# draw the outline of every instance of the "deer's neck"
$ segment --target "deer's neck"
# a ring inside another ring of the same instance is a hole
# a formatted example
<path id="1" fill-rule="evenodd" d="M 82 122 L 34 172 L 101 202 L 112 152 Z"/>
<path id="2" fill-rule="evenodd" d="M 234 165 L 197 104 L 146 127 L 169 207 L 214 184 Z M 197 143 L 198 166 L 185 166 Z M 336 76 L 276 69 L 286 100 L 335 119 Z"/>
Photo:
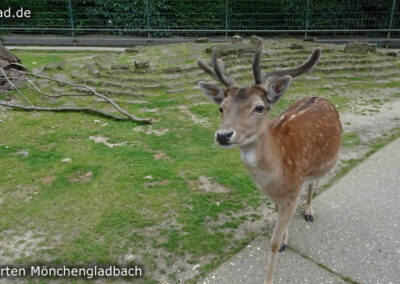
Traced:
<path id="1" fill-rule="evenodd" d="M 278 146 L 275 138 L 271 133 L 268 126 L 266 127 L 264 132 L 260 134 L 258 138 L 253 142 L 240 147 L 241 157 L 248 171 L 259 188 L 263 190 L 273 182 L 279 179 L 281 168 L 280 150 Z"/>
<path id="2" fill-rule="evenodd" d="M 278 154 L 279 154 L 278 150 L 280 150 L 274 138 L 271 134 L 269 130 L 264 131 L 266 132 L 261 133 L 259 137 L 254 141 L 250 143 L 240 147 L 241 157 L 246 166 L 255 167 L 265 170 L 267 170 L 272 167 L 275 167 L 277 162 L 279 161 Z"/>

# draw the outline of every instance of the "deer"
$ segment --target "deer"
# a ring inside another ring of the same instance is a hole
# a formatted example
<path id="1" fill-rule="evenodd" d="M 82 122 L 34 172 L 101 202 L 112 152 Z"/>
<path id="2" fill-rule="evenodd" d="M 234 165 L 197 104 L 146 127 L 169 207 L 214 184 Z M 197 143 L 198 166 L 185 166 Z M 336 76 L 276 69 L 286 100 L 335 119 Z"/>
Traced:
<path id="1" fill-rule="evenodd" d="M 291 83 L 292 79 L 309 71 L 317 64 L 322 51 L 320 47 L 315 48 L 307 60 L 297 67 L 290 69 L 277 70 L 264 74 L 261 69 L 261 56 L 263 49 L 263 41 L 259 40 L 256 46 L 252 66 L 255 83 L 250 87 L 239 88 L 233 80 L 226 76 L 224 62 L 218 56 L 218 49 L 214 48 L 212 54 L 211 67 L 201 59 L 197 60 L 199 67 L 218 82 L 222 83 L 224 87 L 200 81 L 198 86 L 210 100 L 217 104 L 222 115 L 222 122 L 219 128 L 215 133 L 215 140 L 220 147 L 224 149 L 239 148 L 241 158 L 249 174 L 256 185 L 275 205 L 277 214 L 275 226 L 270 241 L 270 252 L 264 284 L 273 284 L 273 274 L 278 252 L 282 252 L 286 247 L 288 240 L 288 226 L 297 209 L 303 184 L 308 187 L 306 207 L 304 215 L 305 222 L 313 222 L 314 218 L 312 206 L 313 188 L 316 180 L 329 172 L 337 162 L 341 145 L 343 131 L 338 112 L 334 106 L 328 100 L 318 97 L 313 97 L 297 100 L 282 114 L 274 118 L 269 117 L 269 111 L 283 96 Z"/>

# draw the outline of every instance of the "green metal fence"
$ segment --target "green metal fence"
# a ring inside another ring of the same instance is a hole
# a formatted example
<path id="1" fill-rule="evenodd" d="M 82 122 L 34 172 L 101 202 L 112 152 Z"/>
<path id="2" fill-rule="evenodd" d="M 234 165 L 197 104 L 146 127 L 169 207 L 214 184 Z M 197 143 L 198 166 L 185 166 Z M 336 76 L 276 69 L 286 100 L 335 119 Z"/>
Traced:
<path id="1" fill-rule="evenodd" d="M 202 0 L 198 1 L 188 0 L 113 0 L 1 0 L 0 10 L 4 11 L 9 8 L 13 11 L 23 8 L 31 11 L 31 18 L 12 18 L 0 17 L 0 33 L 31 33 L 76 35 L 89 34 L 110 34 L 144 36 L 152 37 L 181 35 L 186 36 L 220 35 L 241 34 L 263 34 L 328 35 L 359 35 L 388 37 L 395 37 L 399 35 L 400 27 L 400 11 L 396 0 L 288 0 Z"/>

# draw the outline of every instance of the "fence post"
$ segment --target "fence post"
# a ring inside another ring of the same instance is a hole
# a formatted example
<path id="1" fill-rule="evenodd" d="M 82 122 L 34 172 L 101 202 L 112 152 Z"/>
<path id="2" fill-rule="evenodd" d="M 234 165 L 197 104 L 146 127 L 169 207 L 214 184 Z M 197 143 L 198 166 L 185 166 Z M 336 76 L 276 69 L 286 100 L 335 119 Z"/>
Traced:
<path id="1" fill-rule="evenodd" d="M 396 5 L 396 0 L 393 0 L 392 5 L 390 17 L 389 23 L 389 27 L 387 28 L 392 29 L 393 20 L 395 7 Z M 387 34 L 386 47 L 387 49 L 389 46 L 390 34 L 390 30 Z"/>
<path id="2" fill-rule="evenodd" d="M 148 32 L 148 38 L 150 38 L 150 30 L 149 32 L 150 26 L 150 19 L 149 4 L 149 0 L 145 0 L 146 8 L 146 24 Z"/>
<path id="3" fill-rule="evenodd" d="M 226 29 L 225 35 L 226 39 L 228 37 L 228 33 L 227 31 L 229 26 L 228 21 L 228 0 L 225 0 L 225 31 Z"/>
<path id="4" fill-rule="evenodd" d="M 307 0 L 306 12 L 305 27 L 305 35 L 304 39 L 307 39 L 307 33 L 309 22 L 310 5 L 310 0 Z"/>
<path id="5" fill-rule="evenodd" d="M 74 35 L 75 37 L 74 30 L 75 29 L 74 26 L 73 13 L 72 9 L 72 5 L 71 0 L 68 1 L 69 6 L 69 10 L 70 22 L 72 30 L 73 43 L 74 41 L 75 43 Z"/>

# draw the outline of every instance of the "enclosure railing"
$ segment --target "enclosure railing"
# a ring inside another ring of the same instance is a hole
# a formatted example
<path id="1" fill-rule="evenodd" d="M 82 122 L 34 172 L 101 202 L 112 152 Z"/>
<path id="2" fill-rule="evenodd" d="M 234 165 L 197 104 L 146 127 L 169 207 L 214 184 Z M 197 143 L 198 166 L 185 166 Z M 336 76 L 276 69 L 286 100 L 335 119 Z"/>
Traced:
<path id="1" fill-rule="evenodd" d="M 163 37 L 179 35 L 186 36 L 203 36 L 239 34 L 292 34 L 308 36 L 313 35 L 358 35 L 382 37 L 388 40 L 398 36 L 400 31 L 400 14 L 398 0 L 336 0 L 203 0 L 197 1 L 189 0 L 72 0 L 3 0 L 0 5 L 0 9 L 3 13 L 0 19 L 0 33 L 27 33 L 76 35 L 95 34 L 130 35 L 152 37 Z M 22 9 L 30 11 L 30 17 L 5 17 L 3 12 L 9 9 L 13 12 Z"/>

